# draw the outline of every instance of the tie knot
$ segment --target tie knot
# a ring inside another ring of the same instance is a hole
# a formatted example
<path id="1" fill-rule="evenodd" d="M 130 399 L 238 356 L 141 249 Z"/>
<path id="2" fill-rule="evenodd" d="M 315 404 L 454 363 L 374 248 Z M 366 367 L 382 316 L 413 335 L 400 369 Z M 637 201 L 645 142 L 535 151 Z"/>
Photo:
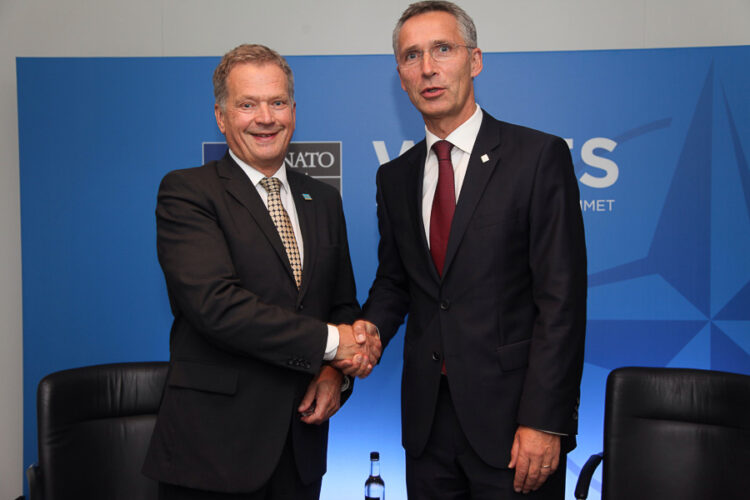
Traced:
<path id="1" fill-rule="evenodd" d="M 278 193 L 280 192 L 281 181 L 277 178 L 273 177 L 265 177 L 259 182 L 263 187 L 269 194 Z"/>
<path id="2" fill-rule="evenodd" d="M 450 153 L 453 146 L 451 143 L 445 140 L 441 140 L 434 143 L 432 147 L 436 154 L 439 161 L 443 161 L 447 160 L 450 161 Z"/>

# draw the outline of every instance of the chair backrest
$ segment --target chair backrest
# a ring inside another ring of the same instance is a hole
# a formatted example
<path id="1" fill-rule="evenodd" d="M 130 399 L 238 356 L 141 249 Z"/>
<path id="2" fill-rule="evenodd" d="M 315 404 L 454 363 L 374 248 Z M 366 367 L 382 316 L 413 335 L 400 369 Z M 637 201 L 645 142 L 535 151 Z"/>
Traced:
<path id="1" fill-rule="evenodd" d="M 608 378 L 605 409 L 603 477 L 603 500 L 648 500 L 652 499 L 697 500 L 715 500 L 750 499 L 750 376 L 708 370 L 630 367 L 615 369 Z"/>
<path id="2" fill-rule="evenodd" d="M 167 374 L 167 362 L 139 362 L 92 366 L 61 371 L 46 376 L 39 384 L 37 399 L 39 456 L 38 464 L 44 500 L 82 499 L 143 500 L 157 499 L 157 484 L 140 473 L 153 428 Z"/>

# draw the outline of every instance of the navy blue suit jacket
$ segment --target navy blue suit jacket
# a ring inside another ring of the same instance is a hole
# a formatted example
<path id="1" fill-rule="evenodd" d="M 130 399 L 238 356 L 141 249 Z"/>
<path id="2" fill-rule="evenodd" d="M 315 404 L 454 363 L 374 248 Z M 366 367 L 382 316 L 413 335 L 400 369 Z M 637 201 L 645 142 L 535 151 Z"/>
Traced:
<path id="1" fill-rule="evenodd" d="M 402 390 L 402 438 L 406 452 L 419 457 L 428 439 L 444 360 L 452 398 L 461 426 L 474 449 L 489 465 L 507 467 L 514 433 L 519 424 L 569 435 L 562 444 L 565 451 L 574 447 L 585 332 L 587 280 L 585 243 L 578 189 L 569 149 L 562 139 L 530 129 L 498 121 L 485 113 L 468 165 L 451 228 L 442 278 L 438 275 L 429 253 L 422 217 L 422 186 L 426 149 L 424 140 L 377 171 L 377 196 L 380 237 L 378 270 L 363 315 L 378 326 L 385 344 L 392 338 L 407 313 Z"/>

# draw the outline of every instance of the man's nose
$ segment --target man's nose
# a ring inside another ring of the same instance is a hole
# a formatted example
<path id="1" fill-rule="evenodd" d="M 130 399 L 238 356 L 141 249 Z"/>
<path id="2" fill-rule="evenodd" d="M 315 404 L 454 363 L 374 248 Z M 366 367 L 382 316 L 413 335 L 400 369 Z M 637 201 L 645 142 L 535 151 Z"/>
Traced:
<path id="1" fill-rule="evenodd" d="M 424 75 L 431 75 L 435 73 L 435 65 L 436 67 L 435 61 L 432 56 L 429 50 L 425 50 L 422 54 L 421 61 L 421 68 Z"/>
<path id="2" fill-rule="evenodd" d="M 266 103 L 261 103 L 258 107 L 257 113 L 255 118 L 257 122 L 264 123 L 269 123 L 273 122 L 273 115 L 271 111 L 270 106 Z"/>

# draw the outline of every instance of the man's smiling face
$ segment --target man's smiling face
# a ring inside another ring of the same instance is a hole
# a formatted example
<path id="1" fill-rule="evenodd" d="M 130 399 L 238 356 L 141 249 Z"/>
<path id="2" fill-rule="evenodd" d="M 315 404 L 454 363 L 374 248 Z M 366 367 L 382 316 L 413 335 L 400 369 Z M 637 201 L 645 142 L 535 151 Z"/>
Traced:
<path id="1" fill-rule="evenodd" d="M 282 165 L 295 128 L 296 114 L 296 106 L 288 92 L 287 77 L 280 67 L 272 63 L 257 64 L 251 63 L 242 63 L 232 68 L 226 80 L 227 95 L 224 105 L 215 105 L 215 114 L 219 128 L 224 135 L 232 152 L 249 165 L 269 176 Z"/>

